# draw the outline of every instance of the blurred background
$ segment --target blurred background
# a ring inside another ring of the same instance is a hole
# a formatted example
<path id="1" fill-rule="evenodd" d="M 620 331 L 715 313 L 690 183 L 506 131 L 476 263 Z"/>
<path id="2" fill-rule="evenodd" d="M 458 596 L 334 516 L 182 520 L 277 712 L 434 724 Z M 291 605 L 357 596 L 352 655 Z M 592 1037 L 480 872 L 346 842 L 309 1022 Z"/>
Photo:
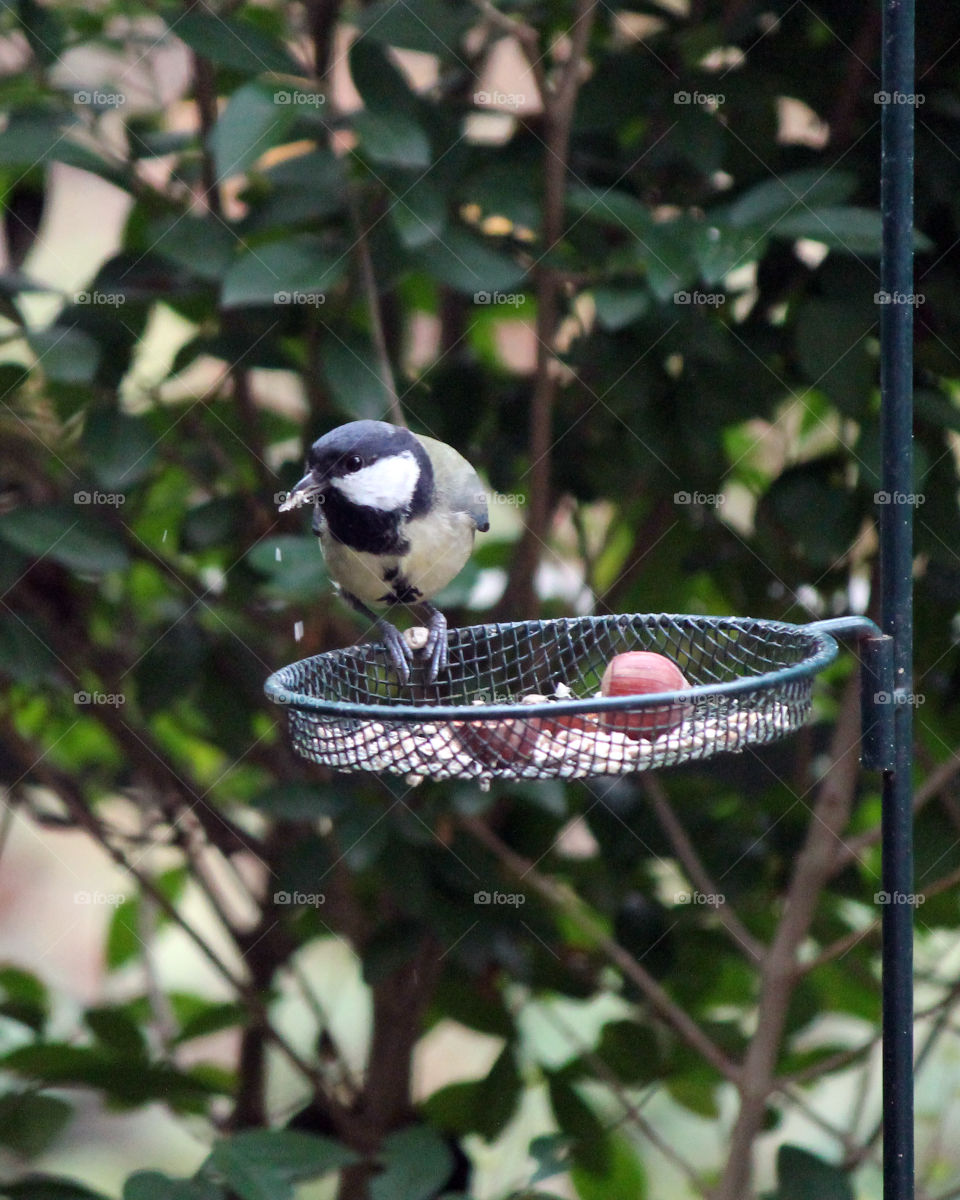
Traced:
<path id="1" fill-rule="evenodd" d="M 403 413 L 411 428 L 454 444 L 480 470 L 491 496 L 491 531 L 439 602 L 454 623 L 615 611 L 738 614 L 797 622 L 877 610 L 877 504 L 915 506 L 916 663 L 918 1198 L 960 1197 L 958 658 L 960 15 L 947 6 L 918 30 L 918 94 L 886 97 L 879 85 L 880 5 L 866 3 L 377 1 L 16 3 L 0 13 L 2 268 L 0 281 L 0 773 L 0 1175 L 4 1195 L 34 1200 L 327 1196 L 411 1200 L 442 1196 L 872 1200 L 879 1195 L 879 781 L 858 769 L 856 656 L 847 652 L 817 681 L 814 722 L 784 743 L 658 774 L 569 784 L 423 784 L 323 772 L 295 758 L 262 681 L 283 663 L 363 638 L 367 631 L 333 593 L 304 513 L 276 510 L 314 438 L 346 420 Z M 912 103 L 917 117 L 917 292 L 897 298 L 879 292 L 879 134 L 884 103 Z M 915 306 L 917 366 L 915 492 L 891 499 L 880 494 L 878 316 L 884 302 Z M 476 881 L 524 901 L 478 906 Z M 638 968 L 627 975 L 607 951 L 612 938 Z M 511 851 L 530 866 L 519 885 L 510 875 Z"/>

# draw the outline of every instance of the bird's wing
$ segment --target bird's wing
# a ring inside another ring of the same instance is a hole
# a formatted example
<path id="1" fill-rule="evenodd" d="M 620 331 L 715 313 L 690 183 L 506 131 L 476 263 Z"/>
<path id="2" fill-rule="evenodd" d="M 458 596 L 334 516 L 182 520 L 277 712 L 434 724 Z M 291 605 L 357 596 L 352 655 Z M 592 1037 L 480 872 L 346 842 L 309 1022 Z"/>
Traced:
<path id="1" fill-rule="evenodd" d="M 435 483 L 440 501 L 454 511 L 464 512 L 469 515 L 480 532 L 489 531 L 489 521 L 487 495 L 480 477 L 467 460 L 450 446 L 435 439 L 417 434 L 418 439 L 424 447 L 434 467 Z"/>

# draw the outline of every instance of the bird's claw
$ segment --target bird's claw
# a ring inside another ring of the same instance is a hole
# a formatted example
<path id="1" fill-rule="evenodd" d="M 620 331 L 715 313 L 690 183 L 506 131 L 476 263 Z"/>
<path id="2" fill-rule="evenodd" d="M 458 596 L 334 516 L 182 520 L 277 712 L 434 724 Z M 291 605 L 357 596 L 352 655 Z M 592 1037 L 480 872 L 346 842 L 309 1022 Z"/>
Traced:
<path id="1" fill-rule="evenodd" d="M 403 636 L 393 625 L 386 621 L 379 621 L 378 626 L 378 632 L 387 650 L 391 661 L 403 684 L 408 684 L 410 680 L 410 666 L 412 662 L 413 653 Z"/>
<path id="2" fill-rule="evenodd" d="M 447 620 L 440 611 L 435 610 L 430 614 L 428 623 L 429 635 L 423 654 L 429 663 L 428 680 L 430 684 L 435 683 L 440 670 L 446 670 L 448 663 Z"/>

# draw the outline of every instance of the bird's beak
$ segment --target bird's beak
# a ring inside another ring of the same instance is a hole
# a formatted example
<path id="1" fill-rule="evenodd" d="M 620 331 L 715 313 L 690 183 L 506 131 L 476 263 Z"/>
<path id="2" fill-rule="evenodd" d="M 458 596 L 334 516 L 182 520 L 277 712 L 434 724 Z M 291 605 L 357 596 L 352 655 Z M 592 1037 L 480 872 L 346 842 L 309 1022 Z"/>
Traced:
<path id="1" fill-rule="evenodd" d="M 285 512 L 314 501 L 323 489 L 323 484 L 318 481 L 312 472 L 304 476 L 291 490 L 279 506 L 279 512 Z"/>

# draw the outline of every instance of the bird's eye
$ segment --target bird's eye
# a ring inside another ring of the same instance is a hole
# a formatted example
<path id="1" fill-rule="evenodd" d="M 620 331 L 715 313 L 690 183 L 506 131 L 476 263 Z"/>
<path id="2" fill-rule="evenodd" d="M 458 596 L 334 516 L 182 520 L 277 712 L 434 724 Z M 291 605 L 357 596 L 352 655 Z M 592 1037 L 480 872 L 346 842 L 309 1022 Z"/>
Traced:
<path id="1" fill-rule="evenodd" d="M 344 466 L 346 470 L 351 473 L 358 471 L 363 467 L 364 463 L 363 458 L 357 454 L 353 454 L 344 459 Z"/>

